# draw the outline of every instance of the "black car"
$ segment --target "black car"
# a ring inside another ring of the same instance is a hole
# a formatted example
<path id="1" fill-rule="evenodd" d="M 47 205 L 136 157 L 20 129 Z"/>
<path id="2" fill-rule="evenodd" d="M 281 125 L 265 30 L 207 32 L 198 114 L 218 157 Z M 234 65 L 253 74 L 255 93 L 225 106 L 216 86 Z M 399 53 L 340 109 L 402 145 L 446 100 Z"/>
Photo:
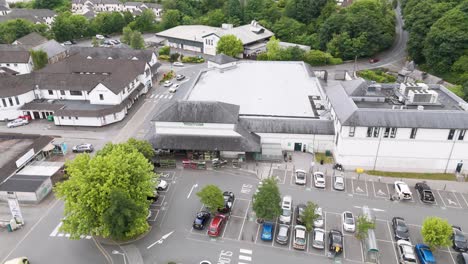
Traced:
<path id="1" fill-rule="evenodd" d="M 106 34 L 102 35 L 106 38 L 110 38 L 110 36 Z"/>
<path id="2" fill-rule="evenodd" d="M 231 211 L 235 198 L 235 197 L 234 193 L 229 191 L 225 191 L 223 194 L 224 202 L 224 206 L 223 208 L 219 208 L 218 211 L 221 213 L 228 213 Z"/>
<path id="3" fill-rule="evenodd" d="M 193 222 L 193 228 L 198 230 L 202 230 L 204 229 L 206 224 L 209 222 L 211 215 L 209 212 L 205 211 L 202 211 L 197 213 L 195 218 Z"/>
<path id="4" fill-rule="evenodd" d="M 328 239 L 329 243 L 329 251 L 336 253 L 334 254 L 338 254 L 342 253 L 343 249 L 343 236 L 342 232 L 338 230 L 333 229 L 329 231 Z"/>
<path id="5" fill-rule="evenodd" d="M 415 188 L 418 191 L 421 201 L 425 203 L 435 203 L 435 198 L 433 193 L 430 187 L 424 182 L 418 182 L 420 183 L 416 183 Z"/>
<path id="6" fill-rule="evenodd" d="M 409 230 L 406 224 L 404 219 L 400 217 L 393 217 L 392 222 L 392 224 L 394 235 L 395 240 L 405 240 L 409 241 Z"/>
<path id="7" fill-rule="evenodd" d="M 460 227 L 458 226 L 452 226 L 453 230 L 452 238 L 453 248 L 455 250 L 459 252 L 466 252 L 468 248 L 467 249 L 468 246 L 467 241 Z"/>
<path id="8" fill-rule="evenodd" d="M 296 224 L 301 225 L 305 224 L 304 223 L 302 218 L 304 211 L 306 207 L 306 205 L 304 204 L 298 204 L 295 209 L 296 223 Z"/>
<path id="9" fill-rule="evenodd" d="M 153 203 L 157 201 L 159 197 L 159 193 L 158 195 L 157 191 L 154 191 L 152 196 L 147 196 L 147 200 L 151 201 Z"/>

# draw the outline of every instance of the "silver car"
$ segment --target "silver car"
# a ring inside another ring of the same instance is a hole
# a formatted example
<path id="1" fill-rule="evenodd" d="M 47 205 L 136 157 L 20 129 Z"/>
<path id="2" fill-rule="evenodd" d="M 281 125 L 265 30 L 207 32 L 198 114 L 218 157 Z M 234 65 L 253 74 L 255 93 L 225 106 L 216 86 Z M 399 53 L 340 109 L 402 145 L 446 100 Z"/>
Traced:
<path id="1" fill-rule="evenodd" d="M 345 189 L 344 176 L 342 175 L 337 175 L 335 176 L 334 177 L 333 183 L 333 187 L 335 190 L 344 191 Z"/>
<path id="2" fill-rule="evenodd" d="M 285 224 L 289 224 L 291 223 L 292 209 L 292 197 L 288 195 L 283 197 L 282 204 L 281 203 L 282 212 L 279 218 L 279 222 Z"/>
<path id="3" fill-rule="evenodd" d="M 324 226 L 324 222 L 323 211 L 321 207 L 317 207 L 315 210 L 315 212 L 318 216 L 316 220 L 314 222 L 314 227 L 316 228 L 320 228 Z"/>
<path id="4" fill-rule="evenodd" d="M 289 234 L 290 230 L 288 225 L 282 224 L 280 224 L 278 230 L 278 232 L 276 238 L 276 242 L 279 244 L 284 245 L 288 243 L 289 238 Z"/>
<path id="5" fill-rule="evenodd" d="M 325 245 L 325 230 L 324 230 L 320 228 L 316 228 L 313 230 L 313 234 L 312 247 L 313 247 L 317 249 L 324 249 Z"/>

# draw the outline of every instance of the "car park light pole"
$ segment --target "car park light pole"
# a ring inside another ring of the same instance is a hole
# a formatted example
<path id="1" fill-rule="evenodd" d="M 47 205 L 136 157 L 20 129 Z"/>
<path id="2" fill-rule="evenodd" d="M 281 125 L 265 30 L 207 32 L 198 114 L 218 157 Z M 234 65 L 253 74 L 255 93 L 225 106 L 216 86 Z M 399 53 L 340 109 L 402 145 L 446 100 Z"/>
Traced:
<path id="1" fill-rule="evenodd" d="M 124 260 L 124 264 L 126 264 L 126 257 L 125 253 L 123 253 L 117 250 L 113 250 L 112 253 L 112 254 L 117 255 L 122 255 Z"/>

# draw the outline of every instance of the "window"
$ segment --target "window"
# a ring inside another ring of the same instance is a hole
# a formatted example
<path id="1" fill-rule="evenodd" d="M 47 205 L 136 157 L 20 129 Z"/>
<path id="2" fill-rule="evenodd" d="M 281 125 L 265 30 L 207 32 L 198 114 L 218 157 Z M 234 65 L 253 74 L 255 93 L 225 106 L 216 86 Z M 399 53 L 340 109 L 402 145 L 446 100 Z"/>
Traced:
<path id="1" fill-rule="evenodd" d="M 78 117 L 75 116 L 75 120 L 78 120 Z"/>
<path id="2" fill-rule="evenodd" d="M 396 136 L 397 128 L 391 128 L 390 136 L 391 138 L 395 138 Z"/>
<path id="3" fill-rule="evenodd" d="M 65 95 L 65 91 L 64 90 L 60 90 L 60 94 L 63 95 Z"/>
<path id="4" fill-rule="evenodd" d="M 357 127 L 350 127 L 349 130 L 349 137 L 354 137 L 355 132 L 355 128 Z"/>
<path id="5" fill-rule="evenodd" d="M 374 127 L 374 135 L 372 135 L 376 138 L 380 137 L 379 136 L 380 128 L 378 127 Z"/>
<path id="6" fill-rule="evenodd" d="M 100 100 L 104 100 L 104 98 L 103 94 L 99 94 L 99 98 Z"/>
<path id="7" fill-rule="evenodd" d="M 458 140 L 464 140 L 464 135 L 465 137 L 466 130 L 460 130 L 459 137 L 458 135 Z"/>
<path id="8" fill-rule="evenodd" d="M 455 130 L 456 129 L 450 129 L 449 132 L 447 140 L 448 138 L 448 140 L 452 140 L 454 138 Z"/>
<path id="9" fill-rule="evenodd" d="M 70 91 L 70 95 L 75 96 L 82 96 L 82 91 Z"/>
<path id="10" fill-rule="evenodd" d="M 15 100 L 17 105 L 19 105 L 20 104 L 19 99 L 16 95 L 15 98 Z"/>
<path id="11" fill-rule="evenodd" d="M 15 62 L 14 67 L 18 67 L 18 64 L 16 63 Z"/>
<path id="12" fill-rule="evenodd" d="M 373 137 L 378 138 L 379 136 L 380 128 L 378 127 L 368 127 L 367 133 L 367 137 Z"/>
<path id="13" fill-rule="evenodd" d="M 71 116 L 68 116 L 68 119 L 71 120 L 72 119 Z"/>
<path id="14" fill-rule="evenodd" d="M 113 114 L 114 120 L 118 119 L 117 118 L 117 117 L 116 113 Z"/>
<path id="15" fill-rule="evenodd" d="M 390 133 L 390 128 L 388 127 L 386 127 L 384 131 L 384 136 L 382 137 L 387 138 L 388 138 Z"/>
<path id="16" fill-rule="evenodd" d="M 64 116 L 61 116 L 61 119 L 64 119 Z"/>
<path id="17" fill-rule="evenodd" d="M 53 95 L 53 90 L 48 90 L 48 94 L 50 95 Z"/>
<path id="18" fill-rule="evenodd" d="M 367 132 L 367 137 L 371 137 L 372 135 L 373 127 L 368 127 Z"/>
<path id="19" fill-rule="evenodd" d="M 415 139 L 417 132 L 417 128 L 412 128 L 411 131 L 410 135 L 410 139 Z"/>
<path id="20" fill-rule="evenodd" d="M 2 99 L 2 102 L 4 107 L 7 107 L 6 101 L 3 97 Z"/>
<path id="21" fill-rule="evenodd" d="M 8 98 L 10 105 L 11 106 L 13 106 L 13 104 L 14 106 L 13 101 L 11 97 Z"/>

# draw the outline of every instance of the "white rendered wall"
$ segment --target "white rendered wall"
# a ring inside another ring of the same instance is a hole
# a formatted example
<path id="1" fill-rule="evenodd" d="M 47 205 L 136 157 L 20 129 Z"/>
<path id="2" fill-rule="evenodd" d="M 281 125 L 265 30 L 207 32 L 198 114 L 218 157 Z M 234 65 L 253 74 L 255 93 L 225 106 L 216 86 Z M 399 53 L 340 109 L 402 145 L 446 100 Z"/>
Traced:
<path id="1" fill-rule="evenodd" d="M 295 143 L 301 143 L 303 147 L 305 143 L 308 152 L 324 152 L 327 150 L 333 150 L 333 135 L 323 135 L 301 134 L 291 134 L 269 133 L 255 133 L 261 137 L 261 143 L 272 143 L 281 144 L 282 150 L 293 151 Z"/>
<path id="2" fill-rule="evenodd" d="M 10 120 L 18 118 L 18 116 L 23 115 L 23 111 L 18 109 L 20 109 L 25 103 L 28 103 L 34 100 L 34 95 L 33 91 L 28 91 L 27 93 L 21 94 L 17 96 L 20 104 L 16 104 L 16 101 L 15 96 L 9 97 L 12 98 L 13 106 L 10 103 L 8 97 L 5 98 L 0 98 L 0 120 L 6 120 L 4 119 Z M 5 99 L 5 101 L 7 105 L 7 107 L 6 108 L 3 104 L 3 100 L 1 99 Z"/>

